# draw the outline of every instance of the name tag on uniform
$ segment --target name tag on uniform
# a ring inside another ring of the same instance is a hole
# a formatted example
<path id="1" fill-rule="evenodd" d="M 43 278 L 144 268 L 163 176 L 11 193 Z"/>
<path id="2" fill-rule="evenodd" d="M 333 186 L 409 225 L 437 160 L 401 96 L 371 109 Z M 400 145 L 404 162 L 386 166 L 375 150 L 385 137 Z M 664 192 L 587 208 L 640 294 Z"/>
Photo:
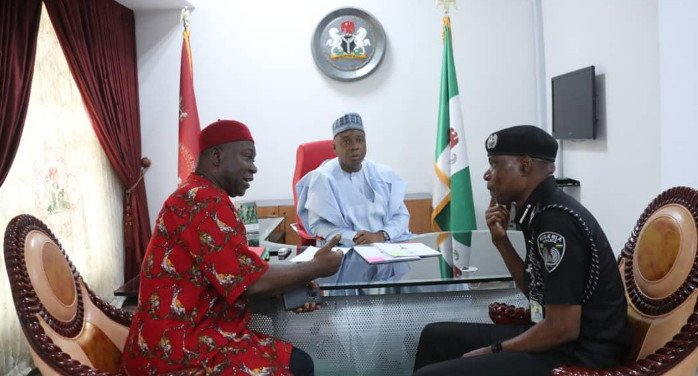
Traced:
<path id="1" fill-rule="evenodd" d="M 538 303 L 538 302 L 534 300 L 530 300 L 530 305 L 531 321 L 535 323 L 537 323 L 544 319 L 544 311 L 542 305 Z"/>

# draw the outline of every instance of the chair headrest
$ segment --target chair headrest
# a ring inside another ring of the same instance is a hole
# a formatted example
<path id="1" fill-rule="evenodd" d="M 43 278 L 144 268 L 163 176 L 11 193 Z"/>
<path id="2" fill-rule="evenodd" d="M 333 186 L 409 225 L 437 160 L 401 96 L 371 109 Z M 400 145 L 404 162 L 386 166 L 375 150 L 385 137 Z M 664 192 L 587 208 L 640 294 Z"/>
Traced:
<path id="1" fill-rule="evenodd" d="M 78 295 L 77 286 L 69 263 L 57 245 L 43 232 L 36 230 L 29 231 L 25 239 L 24 255 L 29 278 L 37 296 L 48 313 L 58 320 L 64 322 L 70 322 L 76 317 L 78 306 Z"/>
<path id="2" fill-rule="evenodd" d="M 623 278 L 629 302 L 642 313 L 652 316 L 662 315 L 672 311 L 688 298 L 695 288 L 694 280 L 698 280 L 698 263 L 695 262 L 698 249 L 698 191 L 687 187 L 674 187 L 660 194 L 650 203 L 638 220 L 621 254 Z"/>

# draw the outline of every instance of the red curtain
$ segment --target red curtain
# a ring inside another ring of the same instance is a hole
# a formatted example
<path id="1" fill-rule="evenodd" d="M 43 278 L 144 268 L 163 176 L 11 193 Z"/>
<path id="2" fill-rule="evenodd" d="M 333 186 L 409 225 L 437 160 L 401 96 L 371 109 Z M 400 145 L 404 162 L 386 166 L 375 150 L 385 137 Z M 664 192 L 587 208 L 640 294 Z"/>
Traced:
<path id="1" fill-rule="evenodd" d="M 142 179 L 140 126 L 134 15 L 131 10 L 111 0 L 43 0 L 73 75 L 80 91 L 97 136 L 110 162 L 126 190 L 124 201 L 124 237 L 125 255 L 124 278 L 128 281 L 138 275 L 141 261 L 150 236 L 150 230 L 145 189 Z"/>
<path id="2" fill-rule="evenodd" d="M 0 4 L 0 187 L 9 172 L 18 148 L 27 111 L 33 75 L 37 39 L 41 10 L 41 0 L 2 0 Z"/>

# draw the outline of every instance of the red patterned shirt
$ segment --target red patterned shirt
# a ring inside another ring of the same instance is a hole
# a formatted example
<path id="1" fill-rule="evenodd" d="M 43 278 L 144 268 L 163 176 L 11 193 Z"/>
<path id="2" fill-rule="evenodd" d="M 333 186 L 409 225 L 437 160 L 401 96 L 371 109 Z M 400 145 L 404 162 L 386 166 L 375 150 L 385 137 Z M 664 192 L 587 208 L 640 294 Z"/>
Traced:
<path id="1" fill-rule="evenodd" d="M 159 215 L 141 267 L 139 301 L 123 354 L 122 369 L 131 375 L 149 375 L 184 368 L 204 365 L 208 375 L 289 375 L 290 344 L 248 329 L 250 314 L 243 292 L 263 274 L 269 266 L 247 247 L 244 225 L 238 218 L 233 205 L 225 192 L 203 177 L 193 174 L 166 201 Z"/>

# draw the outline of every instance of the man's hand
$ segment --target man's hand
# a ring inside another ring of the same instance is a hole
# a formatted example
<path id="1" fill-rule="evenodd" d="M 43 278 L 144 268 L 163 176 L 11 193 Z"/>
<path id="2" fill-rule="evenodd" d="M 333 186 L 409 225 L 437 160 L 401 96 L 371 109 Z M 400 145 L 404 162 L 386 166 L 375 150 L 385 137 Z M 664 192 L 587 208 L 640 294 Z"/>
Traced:
<path id="1" fill-rule="evenodd" d="M 498 203 L 492 198 L 485 214 L 486 222 L 490 232 L 493 243 L 505 239 L 507 236 L 506 230 L 509 222 L 509 208 L 506 206 Z"/>
<path id="2" fill-rule="evenodd" d="M 462 358 L 490 354 L 492 354 L 492 351 L 490 347 L 485 347 L 477 349 L 476 349 L 462 355 Z"/>
<path id="3" fill-rule="evenodd" d="M 311 302 L 306 302 L 303 306 L 298 308 L 293 311 L 296 313 L 303 313 L 312 312 L 320 308 L 320 304 L 319 303 Z"/>
<path id="4" fill-rule="evenodd" d="M 298 308 L 293 311 L 296 313 L 305 313 L 314 311 L 320 308 L 321 304 L 320 303 L 310 302 L 306 302 L 303 306 Z M 312 289 L 318 289 L 318 284 L 314 281 L 312 281 L 308 283 L 308 287 Z"/>
<path id="5" fill-rule="evenodd" d="M 341 235 L 335 235 L 333 238 L 329 239 L 325 245 L 317 251 L 312 260 L 314 262 L 319 266 L 319 276 L 322 277 L 331 276 L 337 272 L 341 264 L 343 253 L 341 250 L 332 250 L 332 248 L 336 246 L 341 238 Z"/>
<path id="6" fill-rule="evenodd" d="M 353 240 L 356 245 L 384 242 L 385 238 L 381 232 L 371 232 L 364 230 L 359 230 L 356 234 Z"/>

